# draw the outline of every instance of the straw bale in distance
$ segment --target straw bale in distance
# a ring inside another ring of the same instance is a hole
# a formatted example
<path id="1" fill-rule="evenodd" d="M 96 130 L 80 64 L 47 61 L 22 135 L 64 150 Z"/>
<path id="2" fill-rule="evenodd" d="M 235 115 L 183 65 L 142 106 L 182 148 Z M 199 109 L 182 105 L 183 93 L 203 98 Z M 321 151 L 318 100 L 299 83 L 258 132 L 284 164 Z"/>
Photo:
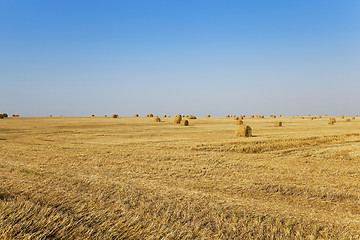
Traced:
<path id="1" fill-rule="evenodd" d="M 135 114 L 135 115 L 132 116 L 134 117 L 139 117 L 139 114 Z"/>
<path id="2" fill-rule="evenodd" d="M 281 127 L 282 126 L 282 122 L 280 121 L 276 121 L 275 123 L 274 121 L 274 126 L 277 127 Z"/>
<path id="3" fill-rule="evenodd" d="M 92 113 L 91 117 L 95 117 L 94 113 L 93 115 Z"/>
<path id="4" fill-rule="evenodd" d="M 346 122 L 350 122 L 351 120 L 352 119 L 348 118 L 347 117 Z"/>
<path id="5" fill-rule="evenodd" d="M 180 123 L 182 119 L 182 117 L 176 117 L 174 120 L 175 125 L 176 124 L 180 124 Z"/>
<path id="6" fill-rule="evenodd" d="M 206 116 L 209 118 L 212 116 L 208 115 Z"/>
<path id="7" fill-rule="evenodd" d="M 251 137 L 252 135 L 252 130 L 250 126 L 246 125 L 241 125 L 236 128 L 235 133 L 237 137 Z"/>
<path id="8" fill-rule="evenodd" d="M 161 122 L 161 119 L 159 117 L 155 117 L 154 121 L 157 122 Z"/>
<path id="9" fill-rule="evenodd" d="M 197 117 L 192 115 L 187 116 L 188 119 L 197 119 Z"/>
<path id="10" fill-rule="evenodd" d="M 336 123 L 336 119 L 334 118 L 330 118 L 328 122 L 329 125 L 334 125 L 332 124 Z"/>
<path id="11" fill-rule="evenodd" d="M 353 120 L 355 120 L 355 117 L 352 117 Z"/>
<path id="12" fill-rule="evenodd" d="M 7 115 L 9 114 L 5 113 L 0 114 L 2 115 L 2 118 L 7 118 L 9 116 Z"/>
<path id="13" fill-rule="evenodd" d="M 167 115 L 163 115 L 163 117 L 167 117 Z"/>
<path id="14" fill-rule="evenodd" d="M 107 115 L 104 115 L 105 118 L 107 118 Z"/>
<path id="15" fill-rule="evenodd" d="M 243 121 L 239 119 L 239 120 L 236 121 L 236 125 L 243 125 Z"/>
<path id="16" fill-rule="evenodd" d="M 114 118 L 118 118 L 118 115 L 116 114 L 112 114 L 112 116 L 110 117 Z"/>
<path id="17" fill-rule="evenodd" d="M 188 126 L 189 124 L 188 120 L 183 119 L 182 121 L 181 119 L 180 125 L 183 126 Z"/>

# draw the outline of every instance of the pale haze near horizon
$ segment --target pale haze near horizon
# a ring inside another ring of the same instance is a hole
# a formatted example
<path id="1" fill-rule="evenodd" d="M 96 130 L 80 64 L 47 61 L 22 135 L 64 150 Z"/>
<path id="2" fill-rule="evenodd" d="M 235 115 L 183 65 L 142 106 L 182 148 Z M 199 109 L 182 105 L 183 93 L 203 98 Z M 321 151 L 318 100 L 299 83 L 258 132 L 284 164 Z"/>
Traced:
<path id="1" fill-rule="evenodd" d="M 352 1 L 253 1 L 142 1 L 43 1 L 2 1 L 0 5 L 0 79 L 2 94 L 0 112 L 30 116 L 62 115 L 67 116 L 109 115 L 115 113 L 125 117 L 137 113 L 141 115 L 185 114 L 222 116 L 232 114 L 332 115 L 360 115 L 359 101 L 360 77 L 360 3 Z"/>

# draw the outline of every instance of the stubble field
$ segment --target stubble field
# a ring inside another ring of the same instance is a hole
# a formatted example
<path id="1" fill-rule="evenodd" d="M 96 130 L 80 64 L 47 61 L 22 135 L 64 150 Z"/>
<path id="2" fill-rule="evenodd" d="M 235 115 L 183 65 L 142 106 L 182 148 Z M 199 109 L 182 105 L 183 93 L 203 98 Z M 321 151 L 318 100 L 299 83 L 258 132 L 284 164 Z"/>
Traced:
<path id="1" fill-rule="evenodd" d="M 231 118 L 201 117 L 190 121 L 190 126 L 180 126 L 173 123 L 174 118 L 161 118 L 163 122 L 154 122 L 154 118 L 130 117 L 111 118 L 99 117 L 23 117 L 0 119 L 0 239 L 360 239 L 360 118 L 348 122 L 337 116 L 335 125 L 328 125 L 328 116 L 312 120 L 308 117 L 254 118 L 244 118 L 244 123 L 252 127 L 254 136 L 250 138 L 235 137 L 235 121 Z M 284 127 L 274 127 L 274 121 L 282 121 Z"/>

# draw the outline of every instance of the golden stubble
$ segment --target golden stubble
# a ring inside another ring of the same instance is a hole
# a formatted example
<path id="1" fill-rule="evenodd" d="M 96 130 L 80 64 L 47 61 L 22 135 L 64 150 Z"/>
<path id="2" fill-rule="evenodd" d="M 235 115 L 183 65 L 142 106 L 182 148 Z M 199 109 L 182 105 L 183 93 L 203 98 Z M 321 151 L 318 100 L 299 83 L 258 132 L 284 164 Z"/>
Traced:
<path id="1" fill-rule="evenodd" d="M 189 126 L 183 127 L 174 123 L 174 118 L 162 118 L 160 122 L 155 122 L 153 118 L 135 117 L 106 118 L 102 117 L 54 117 L 0 119 L 0 239 L 43 239 L 47 238 L 72 239 L 279 239 L 330 239 L 359 238 L 360 220 L 359 193 L 360 181 L 360 122 L 356 119 L 349 122 L 338 116 L 334 125 L 328 125 L 329 118 L 293 117 L 278 117 L 284 127 L 274 127 L 274 118 L 243 118 L 244 124 L 251 126 L 253 137 L 245 138 L 235 136 L 236 125 L 233 118 L 199 117 L 190 120 Z"/>

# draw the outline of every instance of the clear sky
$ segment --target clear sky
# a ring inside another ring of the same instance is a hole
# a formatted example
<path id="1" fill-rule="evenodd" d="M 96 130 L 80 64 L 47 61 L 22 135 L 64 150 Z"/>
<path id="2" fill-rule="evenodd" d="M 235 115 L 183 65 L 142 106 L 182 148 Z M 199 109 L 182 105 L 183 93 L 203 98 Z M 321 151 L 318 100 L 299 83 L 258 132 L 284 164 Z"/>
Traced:
<path id="1" fill-rule="evenodd" d="M 0 112 L 15 113 L 25 116 L 68 115 L 100 115 L 116 113 L 123 116 L 137 114 L 144 115 L 150 113 L 157 115 L 182 113 L 201 116 L 207 114 L 222 116 L 226 114 L 281 114 L 285 115 L 308 114 L 342 114 L 351 115 L 360 114 L 360 0 L 242 0 L 115 0 L 111 1 L 71 0 L 0 0 L 0 85 L 1 91 Z"/>

